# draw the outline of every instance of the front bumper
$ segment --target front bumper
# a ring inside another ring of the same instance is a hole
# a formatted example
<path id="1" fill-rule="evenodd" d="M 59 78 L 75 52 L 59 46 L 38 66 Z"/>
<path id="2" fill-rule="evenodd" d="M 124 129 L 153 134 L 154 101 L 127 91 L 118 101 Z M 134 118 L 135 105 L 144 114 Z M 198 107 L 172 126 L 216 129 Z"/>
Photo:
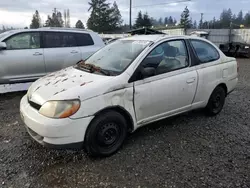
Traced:
<path id="1" fill-rule="evenodd" d="M 85 135 L 86 130 L 89 124 L 93 118 L 93 116 L 77 119 L 63 118 L 65 119 L 56 119 L 48 118 L 42 115 L 28 103 L 26 94 L 21 100 L 20 107 L 20 113 L 23 121 L 28 132 L 32 138 L 41 144 L 49 147 L 56 148 L 78 148 L 82 147 Z"/>

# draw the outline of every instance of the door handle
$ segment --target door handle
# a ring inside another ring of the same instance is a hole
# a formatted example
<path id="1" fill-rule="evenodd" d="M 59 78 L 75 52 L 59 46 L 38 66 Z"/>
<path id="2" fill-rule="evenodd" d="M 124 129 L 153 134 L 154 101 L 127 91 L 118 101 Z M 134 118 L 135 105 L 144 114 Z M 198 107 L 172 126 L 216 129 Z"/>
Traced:
<path id="1" fill-rule="evenodd" d="M 192 83 L 197 79 L 195 78 L 191 78 L 187 80 L 186 83 L 190 84 L 191 83 Z"/>
<path id="2" fill-rule="evenodd" d="M 77 53 L 79 52 L 74 50 L 72 51 L 70 52 L 72 53 Z"/>
<path id="3" fill-rule="evenodd" d="M 42 53 L 36 52 L 32 55 L 37 56 L 44 55 Z"/>

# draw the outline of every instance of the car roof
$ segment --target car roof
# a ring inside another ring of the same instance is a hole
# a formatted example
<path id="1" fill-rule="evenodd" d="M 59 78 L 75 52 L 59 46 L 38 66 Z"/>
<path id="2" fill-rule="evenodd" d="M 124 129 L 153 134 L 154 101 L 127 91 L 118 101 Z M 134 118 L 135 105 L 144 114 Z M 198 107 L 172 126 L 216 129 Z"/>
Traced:
<path id="1" fill-rule="evenodd" d="M 155 34 L 153 35 L 136 35 L 120 39 L 121 40 L 142 40 L 156 42 L 163 39 L 183 39 L 194 38 L 201 39 L 198 37 L 194 37 L 183 35 L 175 35 L 159 34 Z"/>
<path id="2" fill-rule="evenodd" d="M 10 30 L 10 34 L 24 32 L 40 31 L 46 31 L 61 32 L 79 32 L 90 33 L 94 31 L 85 29 L 71 28 L 59 28 L 53 27 L 55 28 L 51 27 L 42 27 L 44 28 L 30 29 L 20 29 Z"/>

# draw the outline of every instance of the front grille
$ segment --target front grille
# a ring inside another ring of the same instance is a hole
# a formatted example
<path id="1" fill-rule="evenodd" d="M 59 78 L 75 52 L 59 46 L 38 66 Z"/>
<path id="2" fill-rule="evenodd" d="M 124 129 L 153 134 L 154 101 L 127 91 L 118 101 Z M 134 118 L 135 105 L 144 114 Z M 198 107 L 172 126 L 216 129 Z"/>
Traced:
<path id="1" fill-rule="evenodd" d="M 31 104 L 29 105 L 39 111 L 41 107 L 42 106 L 38 104 L 29 100 L 28 99 L 28 103 Z"/>

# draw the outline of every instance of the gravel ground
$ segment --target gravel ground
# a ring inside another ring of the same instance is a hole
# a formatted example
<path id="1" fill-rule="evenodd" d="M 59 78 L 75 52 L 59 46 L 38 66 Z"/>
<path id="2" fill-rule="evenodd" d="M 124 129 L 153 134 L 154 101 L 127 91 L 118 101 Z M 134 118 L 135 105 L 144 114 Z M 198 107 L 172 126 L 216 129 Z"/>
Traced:
<path id="1" fill-rule="evenodd" d="M 24 187 L 46 187 L 58 188 L 69 187 L 154 187 L 233 187 L 240 187 L 245 188 L 250 187 L 250 69 L 250 60 L 240 59 L 240 80 L 236 90 L 227 98 L 225 106 L 221 114 L 215 117 L 207 117 L 200 111 L 192 112 L 155 123 L 140 129 L 130 136 L 123 147 L 117 154 L 105 159 L 92 159 L 86 156 L 85 151 L 62 151 L 47 149 L 41 146 L 31 139 L 27 133 L 19 116 L 19 102 L 24 93 L 17 93 L 0 96 L 0 187 L 19 188 Z"/>

